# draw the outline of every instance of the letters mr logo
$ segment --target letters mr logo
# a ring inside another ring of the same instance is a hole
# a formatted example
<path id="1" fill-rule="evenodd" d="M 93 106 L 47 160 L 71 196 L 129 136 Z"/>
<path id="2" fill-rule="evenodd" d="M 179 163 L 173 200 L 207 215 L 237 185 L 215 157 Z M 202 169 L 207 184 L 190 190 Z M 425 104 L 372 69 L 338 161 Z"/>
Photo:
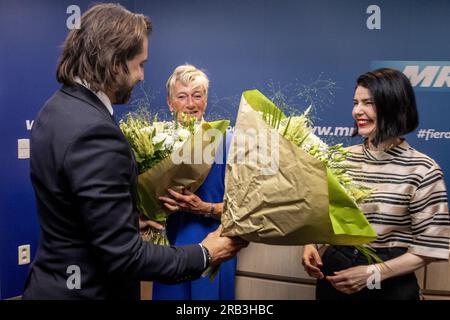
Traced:
<path id="1" fill-rule="evenodd" d="M 371 61 L 371 68 L 374 69 L 385 67 L 389 67 L 397 69 L 403 72 L 407 76 L 415 90 L 420 91 L 450 91 L 450 61 Z"/>

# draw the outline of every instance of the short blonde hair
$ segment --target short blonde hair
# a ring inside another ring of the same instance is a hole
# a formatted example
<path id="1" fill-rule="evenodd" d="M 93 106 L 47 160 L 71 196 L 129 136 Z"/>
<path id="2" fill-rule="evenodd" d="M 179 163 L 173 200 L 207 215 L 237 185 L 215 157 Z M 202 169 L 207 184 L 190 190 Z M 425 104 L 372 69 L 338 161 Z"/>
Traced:
<path id="1" fill-rule="evenodd" d="M 170 97 L 173 90 L 175 86 L 177 81 L 181 81 L 182 83 L 187 85 L 192 83 L 203 88 L 205 96 L 208 97 L 209 80 L 206 74 L 201 70 L 190 64 L 184 64 L 186 65 L 181 65 L 177 67 L 167 81 L 166 84 L 167 95 Z"/>

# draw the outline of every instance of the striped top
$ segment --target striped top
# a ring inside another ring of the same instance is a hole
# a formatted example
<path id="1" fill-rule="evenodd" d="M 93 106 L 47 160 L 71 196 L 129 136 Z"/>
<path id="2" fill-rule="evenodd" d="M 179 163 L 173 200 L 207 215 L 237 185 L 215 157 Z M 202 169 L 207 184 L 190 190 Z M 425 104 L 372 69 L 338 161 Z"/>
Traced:
<path id="1" fill-rule="evenodd" d="M 347 173 L 358 183 L 373 189 L 372 193 L 360 206 L 362 210 L 378 235 L 378 239 L 370 245 L 374 247 L 406 247 L 410 253 L 440 259 L 448 259 L 450 251 L 450 219 L 446 189 L 443 177 L 443 172 L 434 160 L 411 147 L 405 140 L 399 145 L 386 151 L 375 151 L 369 150 L 362 144 L 349 147 L 349 153 L 347 159 L 353 167 Z"/>

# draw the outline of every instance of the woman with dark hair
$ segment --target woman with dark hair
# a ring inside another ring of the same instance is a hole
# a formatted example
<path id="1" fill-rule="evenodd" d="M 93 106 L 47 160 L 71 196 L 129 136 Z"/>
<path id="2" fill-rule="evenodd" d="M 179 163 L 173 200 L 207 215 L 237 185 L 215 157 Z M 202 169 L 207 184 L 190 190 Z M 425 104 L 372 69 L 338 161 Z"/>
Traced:
<path id="1" fill-rule="evenodd" d="M 369 245 L 384 262 L 370 265 L 363 255 L 353 247 L 341 246 L 328 246 L 321 258 L 315 245 L 305 245 L 302 262 L 308 275 L 317 278 L 316 299 L 419 299 L 419 288 L 414 271 L 434 261 L 449 259 L 450 223 L 446 190 L 441 169 L 434 160 L 411 147 L 402 136 L 415 130 L 418 125 L 418 116 L 413 88 L 404 74 L 396 70 L 384 68 L 365 73 L 358 78 L 354 97 L 352 114 L 356 127 L 355 133 L 364 137 L 364 142 L 349 148 L 348 163 L 353 166 L 349 173 L 355 181 L 373 189 L 370 195 L 360 207 L 378 234 L 378 239 Z"/>

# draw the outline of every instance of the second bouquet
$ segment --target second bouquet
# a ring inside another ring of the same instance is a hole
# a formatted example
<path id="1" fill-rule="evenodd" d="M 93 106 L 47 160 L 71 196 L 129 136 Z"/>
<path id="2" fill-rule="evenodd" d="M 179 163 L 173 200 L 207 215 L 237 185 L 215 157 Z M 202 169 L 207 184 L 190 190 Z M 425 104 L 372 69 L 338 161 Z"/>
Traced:
<path id="1" fill-rule="evenodd" d="M 176 114 L 174 121 L 159 122 L 156 118 L 151 119 L 146 113 L 129 113 L 119 124 L 133 151 L 138 168 L 138 203 L 139 211 L 147 218 L 165 224 L 167 217 L 167 211 L 158 199 L 159 196 L 167 196 L 167 189 L 171 189 L 180 191 L 184 188 L 194 193 L 204 181 L 210 170 L 223 135 L 229 124 L 229 120 L 222 120 L 211 122 L 199 122 L 187 116 L 180 117 L 184 120 L 179 122 Z M 164 232 L 159 232 L 151 230 L 147 240 L 157 244 L 170 245 Z"/>
<path id="2" fill-rule="evenodd" d="M 239 236 L 248 241 L 277 245 L 299 245 L 313 243 L 352 245 L 360 245 L 368 243 L 376 239 L 376 234 L 357 205 L 370 191 L 354 184 L 345 172 L 344 160 L 346 152 L 340 145 L 328 146 L 312 133 L 309 127 L 307 112 L 300 117 L 288 117 L 271 101 L 256 90 L 243 92 L 237 119 L 233 142 L 230 149 L 227 165 L 226 180 L 226 191 L 224 199 L 224 211 L 222 215 L 223 234 L 227 236 Z"/>

